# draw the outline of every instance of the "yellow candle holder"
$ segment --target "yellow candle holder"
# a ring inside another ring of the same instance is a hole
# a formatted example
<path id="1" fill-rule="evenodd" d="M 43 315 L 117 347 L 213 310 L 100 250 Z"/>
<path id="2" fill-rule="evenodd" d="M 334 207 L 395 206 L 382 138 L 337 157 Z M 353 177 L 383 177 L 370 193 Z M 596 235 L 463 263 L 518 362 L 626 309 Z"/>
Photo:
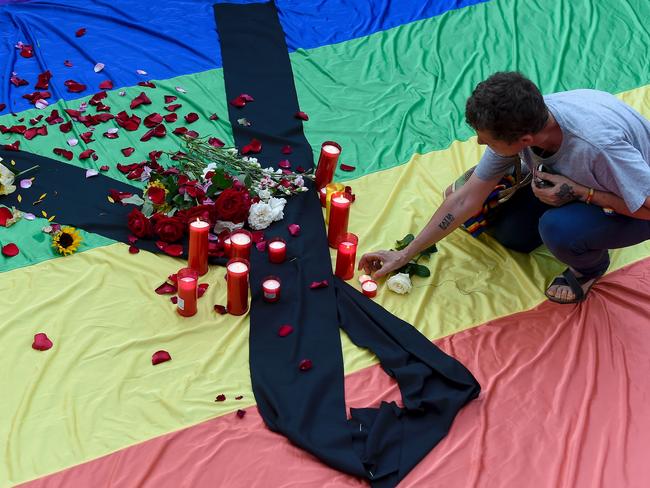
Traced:
<path id="1" fill-rule="evenodd" d="M 327 224 L 329 223 L 330 207 L 331 195 L 336 192 L 340 192 L 345 190 L 345 185 L 341 183 L 329 183 L 326 187 L 326 213 L 325 220 Z"/>

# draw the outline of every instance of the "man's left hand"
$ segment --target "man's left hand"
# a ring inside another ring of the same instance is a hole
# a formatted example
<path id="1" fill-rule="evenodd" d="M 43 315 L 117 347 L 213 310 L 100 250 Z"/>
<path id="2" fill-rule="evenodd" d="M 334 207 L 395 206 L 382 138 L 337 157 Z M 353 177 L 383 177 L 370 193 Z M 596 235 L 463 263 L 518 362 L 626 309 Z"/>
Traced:
<path id="1" fill-rule="evenodd" d="M 532 187 L 534 193 L 537 198 L 543 202 L 549 205 L 558 207 L 570 202 L 581 198 L 586 188 L 579 185 L 570 179 L 562 175 L 545 173 L 546 172 L 536 171 L 533 178 Z M 553 185 L 548 187 L 537 187 L 535 183 L 537 179 L 545 180 Z"/>

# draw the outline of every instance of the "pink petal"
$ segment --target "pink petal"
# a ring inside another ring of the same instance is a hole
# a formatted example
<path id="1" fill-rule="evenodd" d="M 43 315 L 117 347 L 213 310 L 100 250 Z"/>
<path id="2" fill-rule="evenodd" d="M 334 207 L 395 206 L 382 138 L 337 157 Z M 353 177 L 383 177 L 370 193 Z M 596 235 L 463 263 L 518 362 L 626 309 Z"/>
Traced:
<path id="1" fill-rule="evenodd" d="M 32 213 L 24 213 L 23 216 L 25 219 L 30 221 L 35 220 L 36 216 Z"/>
<path id="2" fill-rule="evenodd" d="M 300 232 L 300 225 L 296 224 L 290 224 L 289 226 L 288 224 L 288 229 L 289 233 L 293 236 L 298 236 Z"/>
<path id="3" fill-rule="evenodd" d="M 45 333 L 36 333 L 32 345 L 32 349 L 43 351 L 49 350 L 53 345 L 52 341 L 49 339 Z"/>
<path id="4" fill-rule="evenodd" d="M 287 325 L 282 325 L 278 330 L 278 335 L 281 337 L 285 337 L 292 333 L 294 328 L 290 325 L 286 324 Z"/>
<path id="5" fill-rule="evenodd" d="M 35 102 L 35 107 L 39 109 L 43 109 L 47 107 L 49 104 L 46 100 L 42 99 L 40 99 Z"/>
<path id="6" fill-rule="evenodd" d="M 180 93 L 187 93 L 187 91 L 183 88 L 179 86 L 175 87 L 175 89 Z"/>
<path id="7" fill-rule="evenodd" d="M 255 244 L 258 251 L 260 252 L 264 252 L 266 249 L 267 242 L 266 241 L 262 241 Z"/>
<path id="8" fill-rule="evenodd" d="M 77 145 L 78 144 L 78 140 L 76 138 L 72 138 L 67 140 L 67 144 L 71 147 L 73 147 Z"/>
<path id="9" fill-rule="evenodd" d="M 304 121 L 308 121 L 309 119 L 308 115 L 305 112 L 299 111 L 294 114 L 295 118 L 297 118 Z"/>
<path id="10" fill-rule="evenodd" d="M 103 165 L 99 167 L 100 171 L 107 171 L 109 170 L 109 166 L 107 165 Z"/>
<path id="11" fill-rule="evenodd" d="M 291 146 L 289 145 L 284 145 L 282 149 L 282 153 L 287 155 L 292 153 L 293 151 Z"/>
<path id="12" fill-rule="evenodd" d="M 26 179 L 22 179 L 20 182 L 20 187 L 24 189 L 30 188 L 32 185 L 32 179 L 30 178 Z"/>
<path id="13" fill-rule="evenodd" d="M 97 73 L 98 73 L 104 69 L 105 65 L 102 63 L 97 63 L 94 67 L 94 72 Z"/>
<path id="14" fill-rule="evenodd" d="M 167 351 L 161 350 L 156 352 L 152 355 L 152 365 L 156 365 L 164 362 L 169 361 L 172 359 L 170 355 Z"/>
<path id="15" fill-rule="evenodd" d="M 209 116 L 209 119 L 214 121 L 218 120 L 218 117 L 216 113 L 214 113 Z"/>
<path id="16" fill-rule="evenodd" d="M 320 281 L 315 281 L 310 284 L 310 289 L 316 289 L 325 288 L 329 286 L 328 280 L 324 280 Z"/>
<path id="17" fill-rule="evenodd" d="M 283 160 L 278 163 L 278 166 L 283 169 L 287 169 L 291 168 L 291 163 L 287 160 Z"/>
<path id="18" fill-rule="evenodd" d="M 137 72 L 136 73 L 140 75 L 147 75 L 147 72 L 143 70 L 139 69 L 135 71 Z"/>
<path id="19" fill-rule="evenodd" d="M 20 253 L 19 249 L 16 244 L 12 243 L 10 243 L 4 246 L 3 246 L 1 250 L 2 254 L 6 256 L 7 257 L 13 257 Z"/>

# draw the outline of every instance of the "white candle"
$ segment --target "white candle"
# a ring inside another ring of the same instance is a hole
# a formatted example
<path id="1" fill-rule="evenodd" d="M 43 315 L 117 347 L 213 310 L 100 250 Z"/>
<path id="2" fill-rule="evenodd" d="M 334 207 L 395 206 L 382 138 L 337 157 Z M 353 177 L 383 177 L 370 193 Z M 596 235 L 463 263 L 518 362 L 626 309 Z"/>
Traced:
<path id="1" fill-rule="evenodd" d="M 227 269 L 230 271 L 230 272 L 240 274 L 248 272 L 248 267 L 245 263 L 241 262 L 236 262 L 229 264 Z"/>
<path id="2" fill-rule="evenodd" d="M 266 280 L 263 285 L 267 288 L 272 291 L 276 291 L 280 286 L 280 284 L 277 280 L 271 279 L 270 280 Z"/>
<path id="3" fill-rule="evenodd" d="M 340 151 L 336 146 L 330 145 L 329 144 L 322 147 L 323 151 L 333 155 L 336 155 L 340 153 Z"/>
<path id="4" fill-rule="evenodd" d="M 247 235 L 242 233 L 237 233 L 232 235 L 230 239 L 231 243 L 233 243 L 239 245 L 245 245 L 250 243 L 251 242 L 251 238 Z"/>
<path id="5" fill-rule="evenodd" d="M 280 241 L 274 241 L 269 244 L 269 248 L 280 250 L 287 246 L 286 245 L 284 242 Z"/>

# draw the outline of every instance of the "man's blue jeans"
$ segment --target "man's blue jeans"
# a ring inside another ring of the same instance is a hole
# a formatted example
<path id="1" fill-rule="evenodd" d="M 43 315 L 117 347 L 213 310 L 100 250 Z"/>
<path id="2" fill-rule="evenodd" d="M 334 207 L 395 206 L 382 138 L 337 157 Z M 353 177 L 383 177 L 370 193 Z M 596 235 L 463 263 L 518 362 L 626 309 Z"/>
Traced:
<path id="1" fill-rule="evenodd" d="M 530 186 L 520 190 L 508 201 L 486 231 L 505 246 L 516 251 L 529 252 L 544 243 L 556 258 L 587 277 L 603 274 L 610 264 L 608 250 L 630 246 L 650 239 L 650 222 L 621 215 L 606 215 L 600 207 L 579 202 L 573 202 L 560 207 L 551 207 L 539 201 L 534 195 Z"/>

